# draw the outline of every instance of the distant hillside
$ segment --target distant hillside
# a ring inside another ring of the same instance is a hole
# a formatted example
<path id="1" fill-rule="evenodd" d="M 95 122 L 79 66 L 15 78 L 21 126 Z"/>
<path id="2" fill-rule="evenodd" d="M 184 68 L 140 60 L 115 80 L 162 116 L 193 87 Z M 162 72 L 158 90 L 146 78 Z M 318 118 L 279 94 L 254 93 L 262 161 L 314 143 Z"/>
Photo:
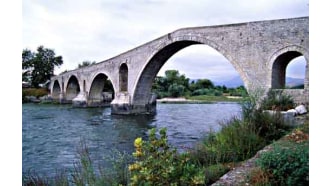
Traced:
<path id="1" fill-rule="evenodd" d="M 286 86 L 291 87 L 304 84 L 304 79 L 299 78 L 295 78 L 287 77 L 286 80 Z"/>
<path id="2" fill-rule="evenodd" d="M 243 81 L 241 80 L 240 76 L 236 76 L 232 78 L 232 79 L 224 81 L 220 81 L 212 82 L 216 85 L 224 85 L 229 88 L 235 88 L 239 86 L 244 85 Z M 286 86 L 291 87 L 303 84 L 305 79 L 297 78 L 286 77 Z"/>
<path id="3" fill-rule="evenodd" d="M 243 81 L 241 80 L 240 76 L 236 76 L 236 77 L 231 78 L 233 79 L 228 80 L 213 82 L 215 85 L 218 85 L 223 86 L 224 85 L 229 88 L 235 88 L 239 86 L 244 85 Z"/>

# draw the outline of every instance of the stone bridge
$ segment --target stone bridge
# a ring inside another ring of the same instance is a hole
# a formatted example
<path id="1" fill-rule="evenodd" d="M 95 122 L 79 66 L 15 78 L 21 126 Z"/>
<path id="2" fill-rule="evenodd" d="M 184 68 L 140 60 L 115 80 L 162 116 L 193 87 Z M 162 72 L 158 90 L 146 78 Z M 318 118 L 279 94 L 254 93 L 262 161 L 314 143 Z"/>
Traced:
<path id="1" fill-rule="evenodd" d="M 104 102 L 103 89 L 106 80 L 110 80 L 113 86 L 114 92 L 113 99 L 111 103 L 112 114 L 129 114 L 154 113 L 156 109 L 155 95 L 151 93 L 152 82 L 161 68 L 171 56 L 182 49 L 191 45 L 202 44 L 210 46 L 227 58 L 239 74 L 243 81 L 249 93 L 258 90 L 283 89 L 285 85 L 285 78 L 286 68 L 289 62 L 296 57 L 303 56 L 306 60 L 304 88 L 295 90 L 287 89 L 286 92 L 295 95 L 296 102 L 308 102 L 309 90 L 309 17 L 296 18 L 251 22 L 235 24 L 185 28 L 174 31 L 119 55 L 101 62 L 85 67 L 66 72 L 51 78 L 51 82 L 49 86 L 52 98 L 61 102 L 71 102 L 76 106 L 99 106 Z"/>

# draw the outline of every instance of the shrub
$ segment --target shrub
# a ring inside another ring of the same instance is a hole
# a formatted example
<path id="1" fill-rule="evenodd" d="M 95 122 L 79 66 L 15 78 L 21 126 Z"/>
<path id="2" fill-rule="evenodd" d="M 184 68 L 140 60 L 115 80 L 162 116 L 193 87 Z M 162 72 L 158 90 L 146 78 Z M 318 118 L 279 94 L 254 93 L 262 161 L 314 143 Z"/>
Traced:
<path id="1" fill-rule="evenodd" d="M 251 130 L 247 124 L 238 118 L 234 118 L 229 121 L 223 124 L 221 131 L 216 133 L 211 133 L 206 137 L 202 143 L 198 145 L 196 149 L 191 152 L 193 157 L 195 161 L 203 165 L 207 165 L 221 163 L 231 162 L 235 162 L 243 160 L 252 156 L 261 148 L 265 145 L 265 141 L 254 132 L 254 130 Z"/>
<path id="2" fill-rule="evenodd" d="M 257 108 L 257 104 L 258 96 L 251 96 L 242 103 L 242 109 L 243 115 L 242 119 L 235 117 L 225 122 L 221 123 L 222 127 L 221 131 L 217 132 L 212 132 L 199 144 L 191 152 L 192 161 L 203 166 L 207 166 L 213 164 L 242 161 L 253 156 L 260 149 L 274 140 L 276 140 L 283 136 L 289 131 L 290 127 L 285 124 L 281 115 L 277 114 L 271 115 Z"/>
<path id="3" fill-rule="evenodd" d="M 176 149 L 171 149 L 167 142 L 166 129 L 164 128 L 160 130 L 160 138 L 156 138 L 156 130 L 151 128 L 149 135 L 149 141 L 144 141 L 140 138 L 137 138 L 134 143 L 136 151 L 132 155 L 137 159 L 134 163 L 129 165 L 129 169 L 131 173 L 131 185 L 204 185 L 205 177 L 202 170 L 195 165 L 191 163 L 187 155 L 188 154 L 177 154 Z"/>
<path id="4" fill-rule="evenodd" d="M 256 186 L 271 186 L 271 184 L 270 180 L 272 176 L 269 172 L 263 170 L 259 167 L 256 167 L 255 169 L 254 167 L 249 175 L 247 175 L 247 179 L 249 183 L 250 184 Z"/>
<path id="5" fill-rule="evenodd" d="M 25 89 L 22 89 L 22 95 L 25 96 L 35 96 L 37 98 L 41 97 L 48 94 L 48 90 L 45 88 L 29 88 Z"/>
<path id="6" fill-rule="evenodd" d="M 257 135 L 263 138 L 268 142 L 270 142 L 274 140 L 276 140 L 285 135 L 290 128 L 290 126 L 285 124 L 283 116 L 279 113 L 271 114 L 267 112 L 264 112 L 262 108 L 266 108 L 265 103 L 268 98 L 267 98 L 262 102 L 260 107 L 258 107 L 257 100 L 258 102 L 259 98 L 255 96 L 250 96 L 250 97 L 243 101 L 242 106 L 243 120 L 247 123 L 248 123 L 250 129 L 254 130 Z"/>
<path id="7" fill-rule="evenodd" d="M 291 96 L 289 95 L 284 94 L 282 90 L 272 90 L 270 91 L 269 91 L 266 98 L 262 100 L 261 105 L 261 109 L 265 110 L 269 110 L 284 111 L 294 108 L 294 102 Z"/>
<path id="8" fill-rule="evenodd" d="M 271 181 L 272 185 L 308 185 L 309 179 L 309 157 L 308 142 L 297 144 L 298 143 L 287 142 L 287 144 L 278 145 L 274 145 L 274 150 L 265 153 L 260 156 L 260 159 L 257 160 L 257 164 L 265 171 L 269 171 L 272 175 Z"/>
<path id="9" fill-rule="evenodd" d="M 224 166 L 223 164 L 214 164 L 216 165 L 211 165 L 204 168 L 206 183 L 208 185 L 210 185 L 215 182 L 223 175 L 230 170 L 229 169 L 229 168 Z"/>

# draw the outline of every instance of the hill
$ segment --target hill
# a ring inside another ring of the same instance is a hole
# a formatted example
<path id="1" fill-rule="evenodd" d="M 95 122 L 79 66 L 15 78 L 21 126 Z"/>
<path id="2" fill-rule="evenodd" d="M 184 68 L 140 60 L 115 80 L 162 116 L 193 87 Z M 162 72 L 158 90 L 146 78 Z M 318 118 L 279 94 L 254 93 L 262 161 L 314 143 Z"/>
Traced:
<path id="1" fill-rule="evenodd" d="M 229 80 L 219 81 L 213 81 L 214 85 L 224 85 L 229 88 L 235 88 L 239 86 L 244 85 L 244 84 L 240 76 L 235 76 Z M 290 87 L 296 86 L 299 85 L 304 84 L 304 79 L 300 78 L 298 78 L 286 77 L 286 85 Z"/>

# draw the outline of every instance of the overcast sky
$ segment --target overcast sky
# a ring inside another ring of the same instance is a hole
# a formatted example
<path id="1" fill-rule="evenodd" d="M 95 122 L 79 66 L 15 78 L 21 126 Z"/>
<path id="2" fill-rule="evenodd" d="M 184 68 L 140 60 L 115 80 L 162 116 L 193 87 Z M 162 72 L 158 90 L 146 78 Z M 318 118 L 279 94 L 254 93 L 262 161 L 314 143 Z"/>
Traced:
<path id="1" fill-rule="evenodd" d="M 75 69 L 81 62 L 86 60 L 99 62 L 117 55 L 180 28 L 189 27 L 215 25 L 253 21 L 309 16 L 309 5 L 308 0 L 255 0 L 251 1 L 227 0 L 143 0 L 76 0 L 23 0 L 22 5 L 22 33 L 23 47 L 35 51 L 38 46 L 43 45 L 48 48 L 54 49 L 56 54 L 63 57 L 64 63 L 60 68 L 56 68 L 55 74 L 68 70 Z M 176 69 L 191 79 L 206 78 L 216 81 L 233 78 L 237 73 L 227 59 L 210 47 L 203 45 L 199 46 L 195 45 L 183 49 L 170 58 L 160 71 L 159 76 L 167 69 Z M 292 77 L 303 77 L 305 61 L 301 58 L 290 64 L 287 74 Z"/>

